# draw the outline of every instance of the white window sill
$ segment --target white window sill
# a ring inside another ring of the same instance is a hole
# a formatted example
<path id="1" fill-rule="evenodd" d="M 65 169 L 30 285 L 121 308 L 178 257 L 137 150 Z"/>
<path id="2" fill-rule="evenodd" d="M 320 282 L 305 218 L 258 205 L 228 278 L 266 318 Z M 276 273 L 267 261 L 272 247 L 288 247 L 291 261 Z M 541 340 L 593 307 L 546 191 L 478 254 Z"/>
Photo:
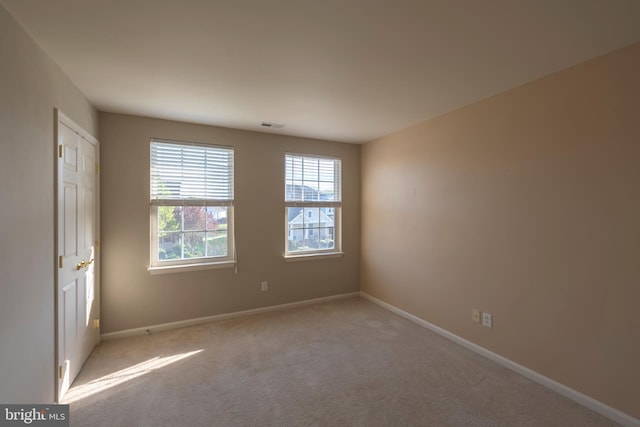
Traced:
<path id="1" fill-rule="evenodd" d="M 343 256 L 344 252 L 331 252 L 329 253 L 313 253 L 309 254 L 289 255 L 285 255 L 284 259 L 287 262 L 308 261 L 311 260 L 320 259 L 339 258 Z"/>
<path id="2" fill-rule="evenodd" d="M 164 274 L 173 273 L 194 271 L 212 269 L 232 268 L 235 267 L 236 263 L 235 261 L 223 261 L 221 262 L 211 262 L 190 264 L 186 264 L 163 266 L 153 266 L 148 268 L 148 271 L 152 274 Z"/>

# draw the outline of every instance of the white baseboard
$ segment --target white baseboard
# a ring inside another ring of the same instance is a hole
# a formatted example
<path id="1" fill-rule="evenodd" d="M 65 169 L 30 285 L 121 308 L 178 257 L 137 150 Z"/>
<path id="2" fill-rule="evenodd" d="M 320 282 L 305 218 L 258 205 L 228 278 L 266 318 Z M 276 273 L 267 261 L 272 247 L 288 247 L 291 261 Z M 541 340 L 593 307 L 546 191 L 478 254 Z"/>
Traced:
<path id="1" fill-rule="evenodd" d="M 300 301 L 289 303 L 247 310 L 184 320 L 180 321 L 158 324 L 108 333 L 100 335 L 102 340 L 109 340 L 132 336 L 143 335 L 150 333 L 213 322 L 239 317 L 293 308 L 324 302 L 355 297 L 359 296 L 360 292 L 348 293 Z"/>
<path id="2" fill-rule="evenodd" d="M 640 420 L 588 396 L 506 358 L 490 351 L 476 344 L 424 320 L 392 305 L 378 299 L 364 292 L 359 292 L 362 297 L 374 303 L 440 335 L 497 363 L 538 383 L 576 402 L 581 405 L 610 419 L 626 427 L 640 427 Z"/>

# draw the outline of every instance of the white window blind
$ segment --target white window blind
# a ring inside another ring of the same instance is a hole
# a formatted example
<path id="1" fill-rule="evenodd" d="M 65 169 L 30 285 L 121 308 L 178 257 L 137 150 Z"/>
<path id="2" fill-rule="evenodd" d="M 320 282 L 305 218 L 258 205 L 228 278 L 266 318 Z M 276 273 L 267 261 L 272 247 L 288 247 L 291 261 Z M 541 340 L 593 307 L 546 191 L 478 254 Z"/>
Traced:
<path id="1" fill-rule="evenodd" d="M 193 206 L 206 204 L 210 206 L 224 206 L 233 204 L 234 193 L 233 148 L 159 140 L 152 140 L 150 169 L 151 177 L 151 205 L 174 205 Z"/>
<path id="2" fill-rule="evenodd" d="M 339 206 L 341 202 L 341 161 L 337 159 L 289 154 L 285 154 L 285 201 L 288 206 Z"/>

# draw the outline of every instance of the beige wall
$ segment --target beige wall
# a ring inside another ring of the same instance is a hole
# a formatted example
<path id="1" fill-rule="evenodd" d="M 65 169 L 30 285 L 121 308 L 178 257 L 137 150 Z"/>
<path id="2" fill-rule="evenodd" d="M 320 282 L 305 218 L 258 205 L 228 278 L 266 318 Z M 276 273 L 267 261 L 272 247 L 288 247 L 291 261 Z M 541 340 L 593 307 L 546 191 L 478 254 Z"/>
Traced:
<path id="1" fill-rule="evenodd" d="M 97 113 L 80 92 L 28 36 L 4 8 L 0 5 L 0 128 L 1 132 L 0 179 L 0 403 L 23 403 L 52 402 L 54 398 L 54 257 L 54 107 L 58 107 L 92 134 L 97 135 L 98 121 Z"/>
<path id="2" fill-rule="evenodd" d="M 102 318 L 103 332 L 109 332 L 338 294 L 359 291 L 360 146 L 213 127 L 123 115 L 100 113 L 102 175 L 101 217 L 102 225 Z M 147 270 L 149 263 L 149 141 L 151 137 L 227 145 L 235 148 L 235 216 L 239 274 L 232 269 L 209 270 L 158 275 L 151 275 Z M 341 158 L 343 171 L 343 244 L 344 254 L 343 258 L 295 262 L 284 262 L 284 152 L 326 155 Z M 261 292 L 259 283 L 264 280 L 269 281 L 269 291 Z"/>
<path id="3" fill-rule="evenodd" d="M 369 143 L 362 148 L 362 234 L 361 289 L 368 293 L 633 416 L 640 416 L 640 157 L 640 43 L 561 72 Z M 487 329 L 471 321 L 471 309 L 475 307 L 494 314 L 494 329 Z"/>

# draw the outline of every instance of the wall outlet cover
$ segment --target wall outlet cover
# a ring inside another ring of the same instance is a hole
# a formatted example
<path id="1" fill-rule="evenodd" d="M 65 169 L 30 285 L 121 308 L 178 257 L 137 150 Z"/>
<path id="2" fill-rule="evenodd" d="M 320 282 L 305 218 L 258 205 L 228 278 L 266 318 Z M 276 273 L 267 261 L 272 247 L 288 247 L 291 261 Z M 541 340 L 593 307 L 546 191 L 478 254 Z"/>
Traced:
<path id="1" fill-rule="evenodd" d="M 492 315 L 489 313 L 484 312 L 483 314 L 482 312 L 482 322 L 483 326 L 490 328 L 492 328 Z"/>

